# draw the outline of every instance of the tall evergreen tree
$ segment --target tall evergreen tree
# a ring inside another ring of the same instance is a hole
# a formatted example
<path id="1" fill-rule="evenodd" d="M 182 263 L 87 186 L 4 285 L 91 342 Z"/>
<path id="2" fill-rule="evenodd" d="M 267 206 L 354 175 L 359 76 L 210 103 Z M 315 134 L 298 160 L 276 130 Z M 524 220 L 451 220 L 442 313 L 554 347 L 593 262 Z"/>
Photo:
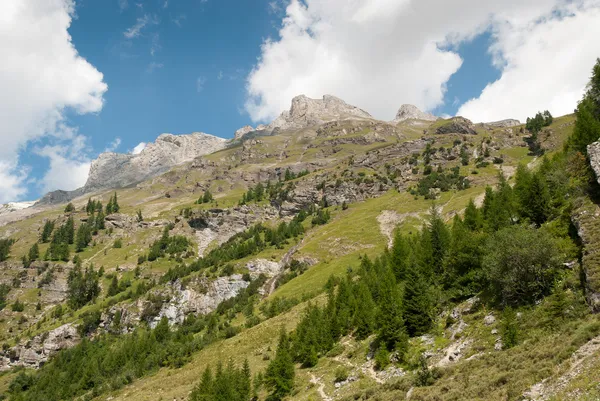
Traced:
<path id="1" fill-rule="evenodd" d="M 41 243 L 45 243 L 49 242 L 50 239 L 55 226 L 55 222 L 50 220 L 47 220 L 44 225 L 40 240 Z"/>
<path id="2" fill-rule="evenodd" d="M 407 240 L 401 232 L 397 231 L 395 235 L 392 247 L 390 251 L 390 260 L 391 266 L 394 272 L 397 281 L 401 281 L 405 279 L 406 272 L 407 266 L 408 258 L 410 254 L 410 248 Z"/>
<path id="3" fill-rule="evenodd" d="M 429 284 L 417 267 L 413 266 L 407 271 L 407 278 L 404 293 L 404 316 L 406 328 L 408 332 L 411 336 L 416 336 L 421 335 L 428 331 L 431 327 L 433 322 L 432 316 L 433 312 L 433 302 Z"/>
<path id="4" fill-rule="evenodd" d="M 406 332 L 402 311 L 402 295 L 399 288 L 396 284 L 392 272 L 388 273 L 380 277 L 381 281 L 380 296 L 378 303 L 379 316 L 377 320 L 378 326 L 378 340 L 385 345 L 386 348 L 391 351 L 397 349 L 400 351 L 405 350 L 408 339 Z"/>
<path id="5" fill-rule="evenodd" d="M 469 229 L 473 231 L 481 229 L 483 225 L 483 221 L 480 210 L 477 207 L 472 199 L 470 199 L 464 213 L 464 225 Z"/>
<path id="6" fill-rule="evenodd" d="M 525 205 L 524 210 L 526 216 L 529 217 L 532 222 L 539 226 L 545 222 L 548 218 L 550 213 L 550 207 L 551 199 L 547 184 L 540 173 L 537 173 L 533 175 L 531 182 L 529 196 Z"/>
<path id="7" fill-rule="evenodd" d="M 583 99 L 578 105 L 576 112 L 577 117 L 573 133 L 569 139 L 568 144 L 568 148 L 572 150 L 587 154 L 587 146 L 600 138 L 600 58 L 598 58 L 592 70 L 592 76 L 589 82 L 587 91 Z"/>
<path id="8" fill-rule="evenodd" d="M 442 273 L 443 269 L 443 261 L 447 251 L 450 241 L 450 235 L 447 227 L 435 205 L 430 208 L 430 215 L 427 227 L 430 237 L 432 253 L 432 259 L 434 272 L 438 274 Z"/>
<path id="9" fill-rule="evenodd" d="M 292 391 L 294 384 L 295 374 L 293 361 L 290 348 L 290 341 L 284 329 L 282 327 L 280 335 L 275 357 L 268 365 L 265 376 L 265 385 L 271 392 L 269 399 L 275 401 L 281 400 Z"/>
<path id="10" fill-rule="evenodd" d="M 365 282 L 362 280 L 355 284 L 356 309 L 354 314 L 353 323 L 355 330 L 355 337 L 360 340 L 365 338 L 374 332 L 376 315 L 376 306 L 374 302 L 370 291 Z"/>

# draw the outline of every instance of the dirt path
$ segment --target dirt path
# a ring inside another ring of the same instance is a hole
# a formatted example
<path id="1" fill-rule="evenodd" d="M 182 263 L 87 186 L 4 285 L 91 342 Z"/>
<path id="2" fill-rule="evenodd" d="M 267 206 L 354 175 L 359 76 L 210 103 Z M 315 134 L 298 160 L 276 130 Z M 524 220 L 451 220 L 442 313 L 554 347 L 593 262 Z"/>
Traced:
<path id="1" fill-rule="evenodd" d="M 311 373 L 311 377 L 310 382 L 313 384 L 318 385 L 318 386 L 317 390 L 319 394 L 323 401 L 333 401 L 333 399 L 326 394 L 324 388 L 325 388 L 325 384 L 321 381 L 321 378 L 317 378 L 314 374 Z"/>
<path id="2" fill-rule="evenodd" d="M 581 347 L 572 355 L 570 359 L 563 363 L 566 369 L 563 374 L 556 378 L 551 377 L 543 380 L 535 384 L 527 391 L 523 395 L 527 400 L 536 401 L 546 401 L 557 395 L 562 391 L 566 389 L 570 382 L 582 373 L 594 368 L 593 364 L 600 355 L 600 336 L 597 336 Z"/>

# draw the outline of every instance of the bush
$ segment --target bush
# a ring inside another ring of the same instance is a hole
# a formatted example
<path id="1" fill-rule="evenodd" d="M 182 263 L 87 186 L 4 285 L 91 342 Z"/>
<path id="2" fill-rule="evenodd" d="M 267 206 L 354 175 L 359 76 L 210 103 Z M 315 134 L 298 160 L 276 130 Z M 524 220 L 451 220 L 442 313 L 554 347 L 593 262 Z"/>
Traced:
<path id="1" fill-rule="evenodd" d="M 118 238 L 114 241 L 113 246 L 113 248 L 122 248 L 122 239 Z"/>
<path id="2" fill-rule="evenodd" d="M 336 368 L 335 372 L 335 376 L 334 380 L 336 383 L 345 381 L 348 377 L 348 372 L 347 368 L 343 366 L 340 366 Z"/>
<path id="3" fill-rule="evenodd" d="M 23 312 L 25 307 L 24 303 L 20 301 L 17 299 L 11 306 L 12 311 L 17 312 Z"/>
<path id="4" fill-rule="evenodd" d="M 559 272 L 560 262 L 558 258 L 558 252 L 552 237 L 544 231 L 522 226 L 512 226 L 501 230 L 492 235 L 487 244 L 487 251 L 483 261 L 483 266 L 491 287 L 492 293 L 502 304 L 513 305 L 525 303 L 533 303 L 550 293 L 553 284 Z"/>
<path id="5" fill-rule="evenodd" d="M 390 363 L 390 356 L 385 344 L 382 344 L 379 348 L 375 354 L 375 369 L 380 370 L 384 370 Z"/>

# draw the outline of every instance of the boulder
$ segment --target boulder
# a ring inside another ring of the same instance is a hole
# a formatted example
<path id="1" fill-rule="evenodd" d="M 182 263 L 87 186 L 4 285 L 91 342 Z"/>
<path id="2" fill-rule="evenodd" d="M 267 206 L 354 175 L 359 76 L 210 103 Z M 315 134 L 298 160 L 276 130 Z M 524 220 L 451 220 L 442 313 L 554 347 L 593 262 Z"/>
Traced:
<path id="1" fill-rule="evenodd" d="M 436 129 L 436 134 L 448 134 L 452 133 L 461 134 L 472 135 L 476 135 L 477 133 L 473 124 L 471 121 L 463 117 L 454 117 Z"/>

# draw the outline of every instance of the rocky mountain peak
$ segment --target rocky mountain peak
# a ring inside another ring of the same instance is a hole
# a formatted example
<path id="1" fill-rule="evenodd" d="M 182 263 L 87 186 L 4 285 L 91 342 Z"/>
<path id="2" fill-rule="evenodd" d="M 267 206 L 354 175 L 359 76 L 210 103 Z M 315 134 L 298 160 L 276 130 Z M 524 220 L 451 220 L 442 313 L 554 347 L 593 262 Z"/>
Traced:
<path id="1" fill-rule="evenodd" d="M 424 112 L 415 106 L 410 104 L 403 104 L 398 111 L 394 120 L 393 121 L 394 123 L 398 123 L 409 119 L 416 120 L 433 121 L 437 120 L 437 117 L 430 113 Z"/>
<path id="2" fill-rule="evenodd" d="M 254 131 L 254 128 L 251 126 L 247 125 L 237 130 L 234 135 L 234 140 L 238 140 L 248 133 Z"/>
<path id="3" fill-rule="evenodd" d="M 192 160 L 199 156 L 214 152 L 221 149 L 225 146 L 226 140 L 222 138 L 199 132 L 186 135 L 161 134 L 154 143 L 150 143 L 138 154 L 103 153 L 97 159 L 92 162 L 88 179 L 84 187 L 84 193 L 103 189 L 125 187 L 142 181 L 152 176 L 166 171 L 172 167 Z"/>
<path id="4" fill-rule="evenodd" d="M 360 108 L 348 104 L 342 100 L 332 95 L 324 95 L 322 99 L 313 99 L 303 95 L 299 95 L 292 99 L 290 110 L 284 112 L 265 129 L 272 130 L 276 128 L 285 129 L 293 129 L 302 128 L 313 125 L 318 125 L 329 121 L 356 118 L 360 119 L 364 118 L 369 119 L 373 117 L 370 114 Z"/>

